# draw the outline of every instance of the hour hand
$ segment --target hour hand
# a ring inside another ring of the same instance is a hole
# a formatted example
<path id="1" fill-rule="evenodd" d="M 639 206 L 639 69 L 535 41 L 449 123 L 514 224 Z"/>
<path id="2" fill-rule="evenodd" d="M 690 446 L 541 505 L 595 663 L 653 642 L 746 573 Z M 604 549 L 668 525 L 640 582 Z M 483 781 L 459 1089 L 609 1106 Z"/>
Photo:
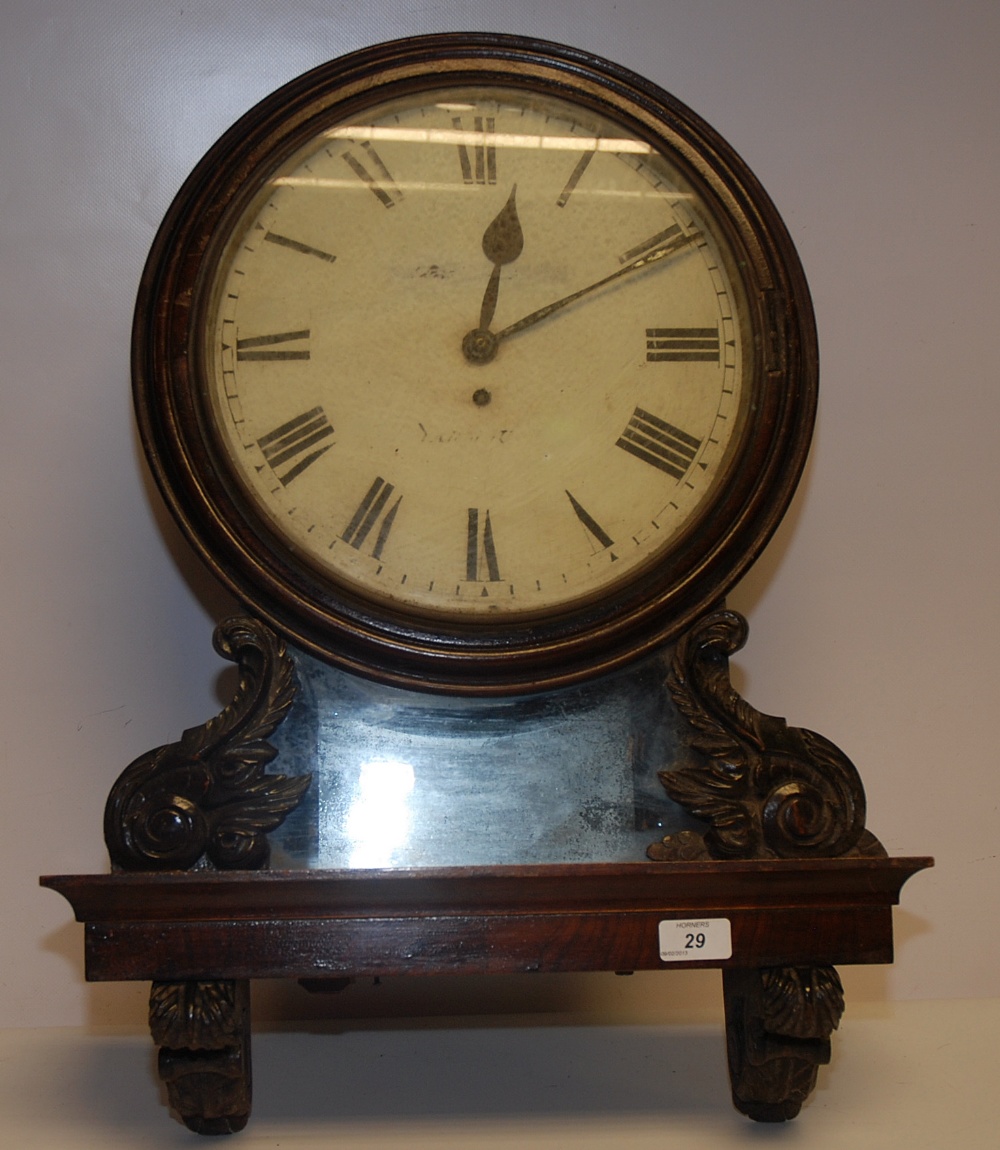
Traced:
<path id="1" fill-rule="evenodd" d="M 524 239 L 516 208 L 516 185 L 514 185 L 506 204 L 487 227 L 482 239 L 483 252 L 494 266 L 482 300 L 478 327 L 468 333 L 463 341 L 463 350 L 467 359 L 473 362 L 483 362 L 491 357 L 495 349 L 495 338 L 490 330 L 497 303 L 502 267 L 517 259 L 523 248 Z"/>

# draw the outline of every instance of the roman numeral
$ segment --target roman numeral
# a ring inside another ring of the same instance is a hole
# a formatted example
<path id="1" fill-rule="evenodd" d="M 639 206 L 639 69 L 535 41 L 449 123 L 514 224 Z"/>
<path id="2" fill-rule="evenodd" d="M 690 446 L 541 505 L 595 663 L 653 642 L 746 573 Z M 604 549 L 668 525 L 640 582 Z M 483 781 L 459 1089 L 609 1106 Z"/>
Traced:
<path id="1" fill-rule="evenodd" d="M 619 256 L 619 264 L 626 264 L 639 257 L 649 250 L 675 238 L 681 234 L 681 228 L 677 225 L 672 225 L 631 248 Z"/>
<path id="2" fill-rule="evenodd" d="M 582 153 L 573 170 L 566 184 L 556 202 L 558 207 L 565 207 L 571 195 L 594 155 L 594 151 L 589 150 Z"/>
<path id="3" fill-rule="evenodd" d="M 401 495 L 389 507 L 389 502 L 395 487 L 380 477 L 376 477 L 340 538 L 359 551 L 373 530 L 378 525 L 375 541 L 370 554 L 374 559 L 380 559 L 401 502 Z"/>
<path id="4" fill-rule="evenodd" d="M 336 256 L 329 253 L 280 234 L 268 230 L 263 237 L 265 241 L 299 253 L 314 256 L 326 262 L 335 262 Z"/>
<path id="5" fill-rule="evenodd" d="M 495 117 L 475 116 L 474 121 L 474 133 L 482 141 L 473 145 L 473 154 L 471 160 L 467 144 L 462 140 L 457 145 L 463 180 L 464 184 L 496 184 L 497 178 L 496 147 L 494 142 L 495 132 Z M 452 121 L 453 127 L 459 132 L 463 131 L 461 117 L 454 117 Z"/>
<path id="6" fill-rule="evenodd" d="M 712 362 L 718 364 L 720 360 L 720 336 L 717 328 L 646 328 L 646 361 L 651 362 Z"/>
<path id="7" fill-rule="evenodd" d="M 278 344 L 309 340 L 310 334 L 309 329 L 238 339 L 236 345 L 236 357 L 238 361 L 275 361 L 308 360 L 311 352 L 307 349 L 291 349 L 271 350 Z"/>
<path id="8" fill-rule="evenodd" d="M 281 484 L 286 486 L 329 449 L 333 444 L 326 443 L 313 450 L 317 445 L 332 435 L 334 430 L 327 419 L 321 407 L 315 407 L 281 425 L 257 440 L 266 461 Z M 285 464 L 291 464 L 286 471 Z"/>
<path id="9" fill-rule="evenodd" d="M 578 519 L 588 532 L 600 545 L 604 549 L 612 547 L 615 542 L 578 501 L 568 489 L 565 492 Z"/>
<path id="10" fill-rule="evenodd" d="M 615 445 L 677 479 L 682 479 L 693 461 L 702 441 L 638 407 Z"/>
<path id="11" fill-rule="evenodd" d="M 366 166 L 350 151 L 343 153 L 343 159 L 383 205 L 389 209 L 402 199 L 402 191 L 397 187 L 393 178 L 380 157 L 370 142 L 364 141 L 360 146 L 371 165 L 378 173 L 379 178 L 374 177 Z"/>
<path id="12" fill-rule="evenodd" d="M 478 508 L 468 508 L 466 558 L 466 580 L 473 582 L 489 581 L 494 582 L 501 580 L 489 511 L 488 510 L 481 516 Z"/>

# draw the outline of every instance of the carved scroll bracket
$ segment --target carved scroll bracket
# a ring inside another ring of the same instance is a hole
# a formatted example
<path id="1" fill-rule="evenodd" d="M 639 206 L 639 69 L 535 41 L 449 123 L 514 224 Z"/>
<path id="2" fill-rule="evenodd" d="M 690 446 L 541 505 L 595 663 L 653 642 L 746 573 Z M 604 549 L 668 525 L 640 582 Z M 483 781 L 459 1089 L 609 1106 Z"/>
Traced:
<path id="1" fill-rule="evenodd" d="M 213 1135 L 234 1133 L 244 1128 L 250 1115 L 252 1096 L 249 981 L 153 982 L 150 998 L 149 1019 L 153 1041 L 160 1047 L 158 1061 L 159 1076 L 166 1086 L 171 1107 L 194 1133 Z"/>
<path id="2" fill-rule="evenodd" d="M 849 853 L 885 854 L 880 845 L 865 829 L 865 792 L 856 768 L 835 745 L 812 731 L 788 726 L 783 719 L 762 714 L 745 702 L 730 684 L 728 659 L 745 644 L 748 629 L 744 617 L 727 609 L 704 616 L 678 642 L 667 680 L 674 703 L 694 731 L 689 745 L 700 754 L 700 762 L 660 773 L 660 780 L 671 798 L 711 827 L 703 838 L 687 831 L 649 847 L 649 858 L 665 861 L 699 856 L 719 858 L 775 858 L 838 857 Z"/>
<path id="3" fill-rule="evenodd" d="M 266 626 L 251 618 L 233 618 L 220 623 L 213 636 L 216 651 L 239 667 L 239 684 L 232 702 L 218 715 L 202 725 L 185 731 L 178 742 L 150 750 L 127 767 L 112 788 L 105 808 L 105 838 L 114 868 L 125 870 L 186 870 L 204 864 L 220 869 L 257 869 L 267 865 L 269 850 L 268 836 L 298 804 L 311 782 L 309 775 L 287 777 L 264 772 L 277 751 L 266 741 L 290 709 L 297 687 L 295 668 L 282 643 Z"/>
<path id="4" fill-rule="evenodd" d="M 816 1085 L 818 1067 L 830 1061 L 830 1036 L 840 1023 L 844 1008 L 843 986 L 834 967 L 805 968 L 729 969 L 723 972 L 729 1070 L 735 1108 L 758 1122 L 779 1122 L 794 1118 Z"/>

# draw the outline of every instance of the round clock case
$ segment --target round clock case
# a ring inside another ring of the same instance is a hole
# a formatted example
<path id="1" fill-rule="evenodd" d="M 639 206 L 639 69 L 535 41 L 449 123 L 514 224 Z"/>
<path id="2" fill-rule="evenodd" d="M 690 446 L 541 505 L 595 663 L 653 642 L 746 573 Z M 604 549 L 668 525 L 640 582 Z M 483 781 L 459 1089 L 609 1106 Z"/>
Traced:
<path id="1" fill-rule="evenodd" d="M 176 519 L 213 572 L 256 614 L 304 649 L 344 668 L 397 684 L 471 694 L 521 692 L 567 684 L 605 672 L 675 637 L 721 598 L 757 556 L 787 507 L 803 465 L 814 418 L 817 368 L 813 317 L 801 267 L 777 212 L 748 169 L 715 132 L 677 100 L 621 67 L 564 47 L 499 35 L 442 35 L 380 45 L 331 62 L 284 86 L 245 115 L 202 160 L 178 195 L 156 238 L 142 282 L 134 327 L 133 376 L 139 427 L 153 473 Z"/>

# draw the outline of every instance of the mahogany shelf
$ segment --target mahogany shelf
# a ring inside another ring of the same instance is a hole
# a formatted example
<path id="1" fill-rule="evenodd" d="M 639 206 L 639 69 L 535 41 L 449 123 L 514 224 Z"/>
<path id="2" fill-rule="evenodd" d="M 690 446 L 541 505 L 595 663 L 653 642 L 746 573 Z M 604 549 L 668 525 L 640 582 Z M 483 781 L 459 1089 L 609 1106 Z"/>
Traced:
<path id="1" fill-rule="evenodd" d="M 731 919 L 734 952 L 730 959 L 673 963 L 669 966 L 752 966 L 891 963 L 893 956 L 891 910 L 906 879 L 932 862 L 918 857 L 800 861 L 715 861 L 368 871 L 332 871 L 139 873 L 44 877 L 41 884 L 66 896 L 86 930 L 86 977 L 90 980 L 309 978 L 373 975 L 660 969 L 658 922 L 687 915 Z"/>
<path id="2" fill-rule="evenodd" d="M 151 980 L 150 1025 L 172 1106 L 191 1129 L 204 1134 L 231 1133 L 247 1124 L 251 1102 L 249 984 L 252 979 L 290 978 L 333 988 L 356 976 L 651 970 L 672 967 L 722 967 L 733 1103 L 755 1120 L 781 1121 L 794 1117 L 815 1084 L 818 1066 L 829 1060 L 829 1038 L 843 1011 L 843 995 L 834 964 L 890 963 L 893 959 L 892 910 L 907 879 L 933 862 L 928 857 L 855 859 L 658 862 L 404 870 L 123 872 L 108 875 L 46 876 L 40 882 L 66 896 L 85 929 L 85 972 L 88 980 Z M 658 946 L 661 921 L 729 919 L 732 957 L 663 962 Z"/>

